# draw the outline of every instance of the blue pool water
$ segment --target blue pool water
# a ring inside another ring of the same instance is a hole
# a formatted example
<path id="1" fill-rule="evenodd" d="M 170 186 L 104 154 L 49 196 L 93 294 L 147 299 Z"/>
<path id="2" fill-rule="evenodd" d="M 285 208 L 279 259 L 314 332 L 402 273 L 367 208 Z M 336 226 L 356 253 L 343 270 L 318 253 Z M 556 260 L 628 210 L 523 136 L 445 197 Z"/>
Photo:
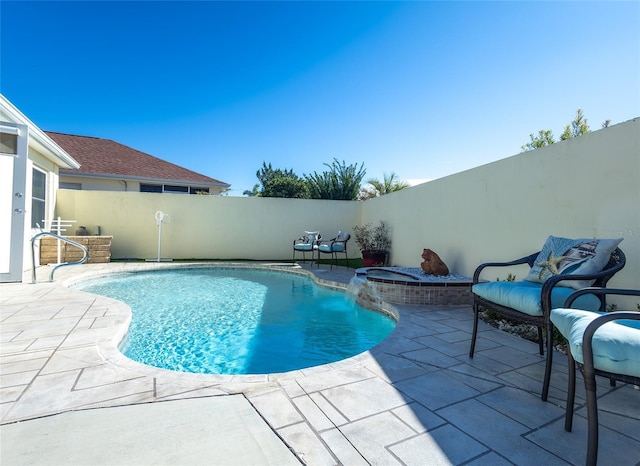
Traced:
<path id="1" fill-rule="evenodd" d="M 284 372 L 333 362 L 356 355 L 378 344 L 394 329 L 396 322 L 387 316 L 358 306 L 342 292 L 319 287 L 308 277 L 282 272 L 251 269 L 187 269 L 136 273 L 82 283 L 75 288 L 116 299 L 128 304 L 132 310 L 132 320 L 127 337 L 119 349 L 128 357 L 148 365 L 176 371 L 215 374 L 258 374 Z"/>

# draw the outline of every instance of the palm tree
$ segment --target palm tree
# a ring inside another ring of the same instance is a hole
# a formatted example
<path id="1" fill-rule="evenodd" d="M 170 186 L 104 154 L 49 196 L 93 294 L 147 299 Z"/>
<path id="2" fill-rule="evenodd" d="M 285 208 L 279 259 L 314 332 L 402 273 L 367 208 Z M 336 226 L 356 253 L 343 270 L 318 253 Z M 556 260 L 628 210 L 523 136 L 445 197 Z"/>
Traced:
<path id="1" fill-rule="evenodd" d="M 247 190 L 243 191 L 243 196 L 247 196 L 252 197 L 259 196 L 260 192 L 260 184 L 255 184 L 252 190 Z"/>
<path id="2" fill-rule="evenodd" d="M 330 169 L 320 174 L 315 172 L 311 175 L 304 175 L 309 191 L 309 197 L 312 199 L 355 200 L 358 198 L 361 182 L 366 173 L 363 162 L 358 169 L 357 164 L 346 165 L 345 161 L 340 162 L 334 158 L 332 164 L 323 164 Z"/>
<path id="3" fill-rule="evenodd" d="M 359 200 L 364 200 L 377 197 L 404 189 L 410 186 L 407 182 L 400 180 L 394 172 L 388 175 L 385 173 L 383 176 L 383 180 L 381 181 L 375 178 L 370 179 L 366 181 L 371 187 L 362 189 L 359 195 Z"/>

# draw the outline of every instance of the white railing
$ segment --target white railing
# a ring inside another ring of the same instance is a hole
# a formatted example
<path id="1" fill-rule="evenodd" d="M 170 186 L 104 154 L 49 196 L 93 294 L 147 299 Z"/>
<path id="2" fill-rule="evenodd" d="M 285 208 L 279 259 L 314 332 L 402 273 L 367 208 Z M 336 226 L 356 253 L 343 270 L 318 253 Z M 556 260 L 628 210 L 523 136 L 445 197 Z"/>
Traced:
<path id="1" fill-rule="evenodd" d="M 84 253 L 82 258 L 79 262 L 63 263 L 59 263 L 52 268 L 49 281 L 52 282 L 54 278 L 54 274 L 57 269 L 64 266 L 77 265 L 81 264 L 87 261 L 88 257 L 88 248 L 85 246 L 79 243 L 64 237 L 48 231 L 44 231 L 37 234 L 31 239 L 32 267 L 32 283 L 37 283 L 36 274 L 35 247 L 35 241 L 43 236 L 51 236 L 81 249 L 82 249 Z"/>
<path id="2" fill-rule="evenodd" d="M 67 231 L 67 228 L 74 226 L 72 225 L 78 221 L 74 220 L 64 220 L 60 217 L 56 217 L 58 218 L 50 221 L 44 220 L 43 221 L 45 224 L 45 230 L 50 231 L 61 237 L 63 233 Z M 57 244 L 57 264 L 61 264 L 61 248 L 62 242 L 59 238 Z M 48 228 L 47 223 L 49 223 Z"/>

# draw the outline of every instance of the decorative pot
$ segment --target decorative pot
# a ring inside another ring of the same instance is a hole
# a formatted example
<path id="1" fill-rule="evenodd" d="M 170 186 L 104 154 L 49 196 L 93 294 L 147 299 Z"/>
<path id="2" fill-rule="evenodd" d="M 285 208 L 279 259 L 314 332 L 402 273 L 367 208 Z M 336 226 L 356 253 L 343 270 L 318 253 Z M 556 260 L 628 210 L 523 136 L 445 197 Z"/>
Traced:
<path id="1" fill-rule="evenodd" d="M 373 250 L 362 250 L 363 264 L 365 267 L 384 266 L 386 262 L 387 255 L 387 251 Z"/>

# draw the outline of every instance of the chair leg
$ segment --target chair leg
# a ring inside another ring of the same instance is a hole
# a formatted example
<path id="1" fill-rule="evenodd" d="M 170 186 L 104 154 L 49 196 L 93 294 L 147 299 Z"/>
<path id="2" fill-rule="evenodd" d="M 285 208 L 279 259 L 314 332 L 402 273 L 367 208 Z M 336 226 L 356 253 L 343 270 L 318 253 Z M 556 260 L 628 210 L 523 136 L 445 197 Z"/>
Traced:
<path id="1" fill-rule="evenodd" d="M 544 355 L 544 347 L 543 336 L 542 327 L 539 326 L 537 327 L 538 333 L 539 353 L 541 356 Z"/>
<path id="2" fill-rule="evenodd" d="M 469 354 L 469 358 L 473 358 L 475 349 L 476 339 L 478 328 L 478 321 L 479 307 L 475 302 L 473 306 L 474 314 L 474 321 L 470 349 Z"/>
<path id="3" fill-rule="evenodd" d="M 570 432 L 572 431 L 572 425 L 574 409 L 576 376 L 576 366 L 575 361 L 571 353 L 569 348 L 567 348 L 568 354 L 568 382 L 565 418 L 565 431 Z"/>
<path id="4" fill-rule="evenodd" d="M 588 435 L 587 458 L 586 464 L 589 466 L 595 466 L 597 461 L 598 447 L 598 414 L 597 409 L 596 386 L 595 373 L 584 370 L 583 371 L 586 393 L 586 399 L 588 419 Z"/>
<path id="5" fill-rule="evenodd" d="M 295 260 L 296 250 L 294 249 L 292 258 L 292 262 L 296 263 L 295 262 Z M 301 251 L 303 255 L 303 262 L 307 262 L 306 261 L 305 251 Z"/>
<path id="6" fill-rule="evenodd" d="M 550 383 L 551 372 L 552 368 L 553 354 L 553 325 L 550 320 L 547 325 L 547 355 L 546 359 L 544 380 L 543 384 L 543 388 L 541 398 L 543 401 L 547 401 Z"/>

